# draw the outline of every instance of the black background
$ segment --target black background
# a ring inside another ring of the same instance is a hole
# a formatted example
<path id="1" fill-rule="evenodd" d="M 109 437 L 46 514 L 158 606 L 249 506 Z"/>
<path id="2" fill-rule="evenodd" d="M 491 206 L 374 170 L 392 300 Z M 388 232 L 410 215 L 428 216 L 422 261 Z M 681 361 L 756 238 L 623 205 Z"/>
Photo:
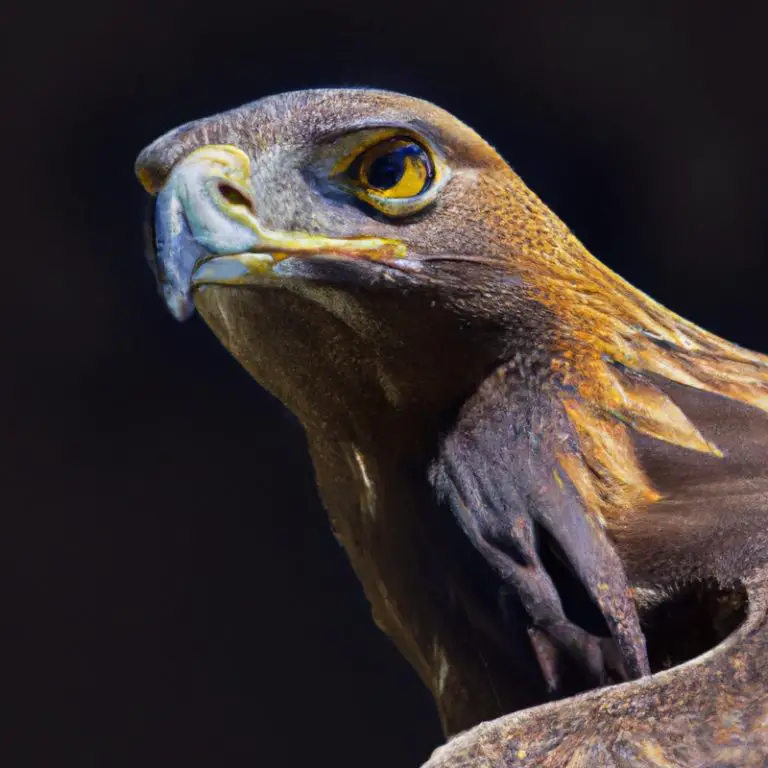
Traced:
<path id="1" fill-rule="evenodd" d="M 228 356 L 198 319 L 180 326 L 166 314 L 142 257 L 140 222 L 145 199 L 131 172 L 135 154 L 157 135 L 182 122 L 283 90 L 322 85 L 373 85 L 426 97 L 455 113 L 487 137 L 600 259 L 671 308 L 738 342 L 767 352 L 768 212 L 765 17 L 742 4 L 711 13 L 702 2 L 658 12 L 630 3 L 560 4 L 522 2 L 472 3 L 453 11 L 447 3 L 177 2 L 142 0 L 95 6 L 20 2 L 4 13 L 2 287 L 2 460 L 0 691 L 13 735 L 11 766 L 225 766 L 254 765 L 417 766 L 442 739 L 429 697 L 370 617 L 368 607 L 318 503 L 301 430 Z"/>

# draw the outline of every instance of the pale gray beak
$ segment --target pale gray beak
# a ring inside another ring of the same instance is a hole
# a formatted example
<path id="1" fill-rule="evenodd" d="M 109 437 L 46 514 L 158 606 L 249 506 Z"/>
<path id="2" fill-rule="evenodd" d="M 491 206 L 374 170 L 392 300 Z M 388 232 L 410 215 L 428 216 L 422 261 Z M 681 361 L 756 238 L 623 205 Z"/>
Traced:
<path id="1" fill-rule="evenodd" d="M 154 247 L 150 255 L 162 295 L 169 309 L 178 320 L 186 320 L 194 311 L 193 292 L 200 285 L 254 285 L 288 275 L 289 260 L 317 257 L 345 259 L 362 259 L 381 262 L 402 259 L 406 252 L 406 245 L 399 240 L 367 237 L 349 238 L 332 238 L 313 234 L 267 230 L 257 220 L 256 199 L 252 185 L 249 158 L 242 150 L 230 145 L 211 145 L 196 149 L 174 167 L 157 196 L 154 213 Z"/>

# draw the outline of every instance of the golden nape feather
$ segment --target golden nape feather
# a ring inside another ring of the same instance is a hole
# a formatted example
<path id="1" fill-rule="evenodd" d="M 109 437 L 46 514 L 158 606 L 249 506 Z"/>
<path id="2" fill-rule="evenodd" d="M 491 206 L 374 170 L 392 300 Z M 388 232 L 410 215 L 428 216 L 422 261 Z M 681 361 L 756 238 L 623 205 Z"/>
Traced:
<path id="1" fill-rule="evenodd" d="M 515 266 L 524 273 L 534 298 L 555 313 L 563 325 L 555 341 L 554 365 L 563 383 L 575 393 L 563 403 L 578 438 L 580 454 L 561 455 L 560 465 L 590 508 L 604 523 L 662 499 L 643 470 L 634 451 L 630 429 L 677 446 L 722 457 L 719 447 L 706 439 L 672 399 L 641 374 L 653 374 L 690 387 L 723 396 L 768 411 L 768 356 L 752 352 L 706 331 L 663 307 L 596 260 L 570 232 L 565 235 L 564 244 L 548 254 L 537 253 L 535 259 L 527 259 L 522 252 Z"/>

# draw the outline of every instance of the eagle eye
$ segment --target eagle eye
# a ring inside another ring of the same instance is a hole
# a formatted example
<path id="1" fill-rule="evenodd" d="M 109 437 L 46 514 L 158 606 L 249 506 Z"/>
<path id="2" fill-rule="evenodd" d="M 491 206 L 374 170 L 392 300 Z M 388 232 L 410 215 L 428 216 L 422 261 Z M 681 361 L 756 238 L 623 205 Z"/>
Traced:
<path id="1" fill-rule="evenodd" d="M 363 151 L 353 162 L 348 170 L 348 177 L 355 183 L 379 196 L 396 199 L 411 198 L 421 194 L 427 190 L 434 176 L 434 169 L 430 156 L 422 146 L 411 139 L 403 138 L 392 138 L 381 142 Z"/>
<path id="2" fill-rule="evenodd" d="M 375 143 L 368 143 L 340 163 L 335 175 L 338 182 L 358 198 L 384 214 L 393 217 L 401 217 L 420 211 L 434 200 L 441 174 L 433 153 L 423 144 L 410 136 L 393 132 L 380 136 Z"/>

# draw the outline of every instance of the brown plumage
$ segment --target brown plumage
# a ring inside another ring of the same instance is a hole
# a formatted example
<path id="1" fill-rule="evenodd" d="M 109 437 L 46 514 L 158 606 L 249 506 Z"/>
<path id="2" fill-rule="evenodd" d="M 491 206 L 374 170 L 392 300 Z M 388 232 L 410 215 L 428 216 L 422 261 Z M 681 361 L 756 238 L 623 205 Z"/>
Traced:
<path id="1" fill-rule="evenodd" d="M 768 358 L 719 339 L 665 309 L 602 266 L 485 141 L 453 117 L 426 102 L 386 92 L 347 89 L 300 92 L 273 97 L 175 129 L 142 152 L 136 168 L 144 187 L 158 196 L 151 258 L 167 301 L 179 318 L 195 307 L 232 354 L 299 417 L 306 430 L 323 501 L 371 603 L 376 622 L 390 635 L 433 693 L 448 734 L 487 718 L 649 672 L 641 618 L 652 638 L 651 659 L 662 658 L 674 639 L 650 627 L 650 615 L 696 584 L 736 585 L 765 562 L 765 515 L 768 508 Z M 694 695 L 699 667 L 679 672 Z M 609 703 L 622 688 L 601 693 Z"/>

